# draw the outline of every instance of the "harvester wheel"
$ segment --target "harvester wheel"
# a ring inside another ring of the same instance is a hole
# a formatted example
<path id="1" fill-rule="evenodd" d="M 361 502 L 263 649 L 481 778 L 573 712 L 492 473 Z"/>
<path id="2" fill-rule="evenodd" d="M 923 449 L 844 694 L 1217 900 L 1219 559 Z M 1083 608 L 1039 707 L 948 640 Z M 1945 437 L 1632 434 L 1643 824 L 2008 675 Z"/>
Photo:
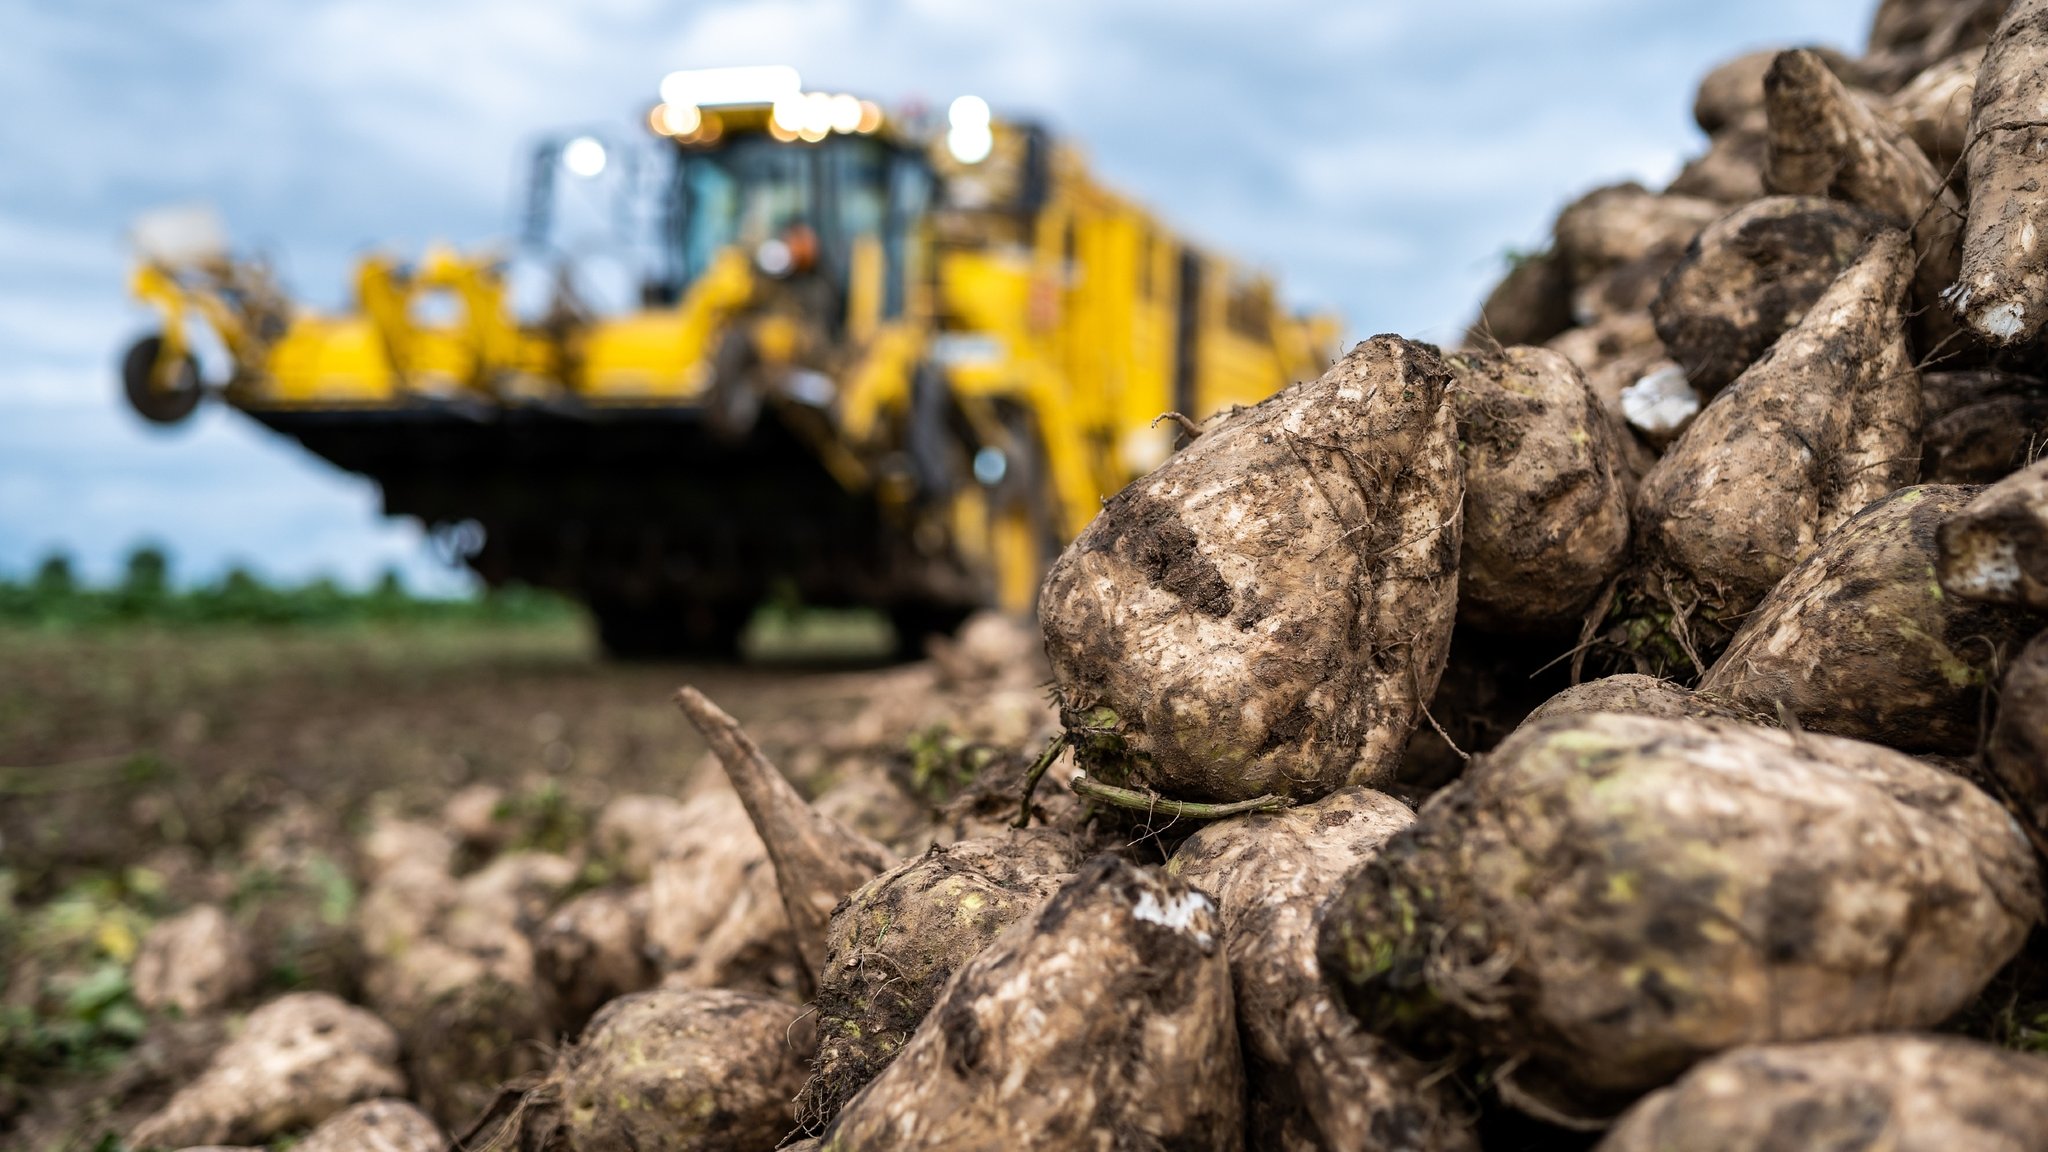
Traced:
<path id="1" fill-rule="evenodd" d="M 593 598 L 590 608 L 604 652 L 613 659 L 629 661 L 683 660 L 732 661 L 740 656 L 740 638 L 753 613 L 750 605 L 663 601 L 645 602 Z"/>
<path id="2" fill-rule="evenodd" d="M 132 408 L 145 419 L 153 423 L 169 425 L 181 422 L 192 414 L 203 397 L 196 358 L 187 352 L 171 374 L 167 387 L 153 387 L 152 375 L 162 350 L 163 338 L 153 334 L 137 340 L 124 355 L 121 372 L 125 395 Z"/>
<path id="3" fill-rule="evenodd" d="M 892 605 L 888 614 L 896 639 L 896 654 L 900 659 L 915 660 L 925 657 L 925 641 L 932 636 L 950 635 L 972 614 L 973 608 L 920 601 Z"/>
<path id="4" fill-rule="evenodd" d="M 706 411 L 710 427 L 717 436 L 729 442 L 743 442 L 752 432 L 761 412 L 762 400 L 754 380 L 757 357 L 751 339 L 746 330 L 737 328 L 726 334 L 714 356 L 713 374 L 707 398 Z"/>

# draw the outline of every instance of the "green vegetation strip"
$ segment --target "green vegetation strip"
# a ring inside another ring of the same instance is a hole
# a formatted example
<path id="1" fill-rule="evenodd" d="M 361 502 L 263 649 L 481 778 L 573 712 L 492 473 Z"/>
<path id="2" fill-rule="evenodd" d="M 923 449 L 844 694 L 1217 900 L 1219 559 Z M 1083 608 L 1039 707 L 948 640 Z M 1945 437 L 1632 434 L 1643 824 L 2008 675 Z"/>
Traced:
<path id="1" fill-rule="evenodd" d="M 68 559 L 59 554 L 46 558 L 30 578 L 20 581 L 0 579 L 0 624 L 77 627 L 142 623 L 176 625 L 244 624 L 281 625 L 419 622 L 546 623 L 575 619 L 578 609 L 569 600 L 548 592 L 518 587 L 491 590 L 465 598 L 429 598 L 412 595 L 393 570 L 368 590 L 352 591 L 324 578 L 296 585 L 271 585 L 244 569 L 234 568 L 212 584 L 183 588 L 171 584 L 169 559 L 161 550 L 144 547 L 130 553 L 122 579 L 108 587 L 90 587 L 79 582 Z"/>

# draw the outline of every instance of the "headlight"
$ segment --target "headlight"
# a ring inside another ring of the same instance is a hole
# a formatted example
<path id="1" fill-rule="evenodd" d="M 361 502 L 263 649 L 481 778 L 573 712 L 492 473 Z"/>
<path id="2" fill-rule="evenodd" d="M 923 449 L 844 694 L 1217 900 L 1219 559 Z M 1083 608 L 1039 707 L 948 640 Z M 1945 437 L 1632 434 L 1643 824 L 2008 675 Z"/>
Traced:
<path id="1" fill-rule="evenodd" d="M 755 249 L 754 260 L 756 265 L 762 273 L 772 277 L 780 277 L 785 275 L 791 270 L 793 258 L 790 246 L 784 241 L 778 238 L 771 238 L 760 243 Z"/>
<path id="2" fill-rule="evenodd" d="M 993 487 L 1001 482 L 1007 473 L 1007 458 L 1002 449 L 994 446 L 986 446 L 977 451 L 973 459 L 972 467 L 975 478 L 985 486 Z"/>

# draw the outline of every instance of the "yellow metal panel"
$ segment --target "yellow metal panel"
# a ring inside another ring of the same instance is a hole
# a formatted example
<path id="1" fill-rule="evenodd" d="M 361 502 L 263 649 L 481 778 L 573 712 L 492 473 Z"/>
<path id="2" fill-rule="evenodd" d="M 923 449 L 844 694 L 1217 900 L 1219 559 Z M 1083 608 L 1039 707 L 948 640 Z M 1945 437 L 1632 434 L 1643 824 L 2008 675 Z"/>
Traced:
<path id="1" fill-rule="evenodd" d="M 744 252 L 735 247 L 721 251 L 675 309 L 600 320 L 585 334 L 580 347 L 581 365 L 577 389 L 595 401 L 693 400 L 711 380 L 709 361 L 728 317 L 746 304 L 753 292 L 752 270 Z"/>
<path id="2" fill-rule="evenodd" d="M 1202 351 L 1201 387 L 1199 393 L 1201 415 L 1189 414 L 1199 419 L 1233 404 L 1249 405 L 1265 398 L 1287 383 L 1272 346 L 1255 342 L 1227 328 L 1207 334 Z"/>
<path id="3" fill-rule="evenodd" d="M 643 312 L 601 321 L 590 329 L 582 341 L 582 392 L 594 399 L 614 401 L 631 400 L 675 400 L 696 398 L 708 383 L 711 372 L 702 347 L 682 315 L 676 312 Z"/>
<path id="4" fill-rule="evenodd" d="M 883 308 L 885 263 L 883 247 L 879 238 L 873 235 L 861 235 L 854 239 L 851 246 L 846 325 L 847 337 L 856 344 L 866 344 L 880 328 Z"/>
<path id="5" fill-rule="evenodd" d="M 265 368 L 272 385 L 265 399 L 287 404 L 322 405 L 388 404 L 396 395 L 395 381 L 380 333 L 368 319 L 358 316 L 331 318 L 301 315 L 270 351 Z"/>
<path id="6" fill-rule="evenodd" d="M 1001 249 L 990 251 L 949 252 L 939 264 L 941 308 L 963 329 L 993 334 L 1006 340 L 1013 355 L 1021 341 L 1030 305 L 1031 267 L 1021 252 Z"/>
<path id="7" fill-rule="evenodd" d="M 853 442 L 865 444 L 875 438 L 882 413 L 906 408 L 913 371 L 925 351 L 925 332 L 910 323 L 896 323 L 883 328 L 841 386 L 839 412 L 842 429 Z"/>
<path id="8" fill-rule="evenodd" d="M 998 600 L 1000 606 L 1007 611 L 1021 613 L 1029 611 L 1033 607 L 1045 560 L 1040 555 L 1028 513 L 1021 508 L 1009 511 L 998 517 L 994 525 L 994 545 Z"/>

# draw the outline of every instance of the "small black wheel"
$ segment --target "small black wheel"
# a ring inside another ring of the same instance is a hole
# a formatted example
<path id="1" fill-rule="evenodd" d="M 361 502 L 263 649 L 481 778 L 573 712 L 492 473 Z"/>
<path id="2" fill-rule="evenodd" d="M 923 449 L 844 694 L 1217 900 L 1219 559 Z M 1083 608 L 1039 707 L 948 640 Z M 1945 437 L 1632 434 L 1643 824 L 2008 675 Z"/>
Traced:
<path id="1" fill-rule="evenodd" d="M 736 661 L 741 657 L 740 640 L 753 611 L 750 605 L 665 599 L 639 601 L 600 596 L 589 601 L 601 646 L 611 659 L 630 662 L 692 659 L 719 663 Z"/>
<path id="2" fill-rule="evenodd" d="M 706 399 L 706 418 L 711 431 L 722 440 L 733 443 L 745 441 L 752 433 L 762 411 L 762 399 L 754 384 L 754 370 L 758 359 L 747 329 L 736 327 L 726 333 L 713 357 L 713 375 Z"/>
<path id="3" fill-rule="evenodd" d="M 934 636 L 950 636 L 973 613 L 973 607 L 922 601 L 893 604 L 888 611 L 889 620 L 896 635 L 895 656 L 902 660 L 916 660 L 925 657 L 925 640 Z"/>
<path id="4" fill-rule="evenodd" d="M 162 352 L 164 342 L 161 336 L 153 334 L 140 339 L 130 346 L 123 358 L 121 372 L 125 395 L 132 408 L 145 419 L 153 423 L 168 425 L 182 422 L 195 411 L 203 395 L 196 358 L 187 352 L 169 376 L 165 387 L 153 386 L 152 377 Z"/>

